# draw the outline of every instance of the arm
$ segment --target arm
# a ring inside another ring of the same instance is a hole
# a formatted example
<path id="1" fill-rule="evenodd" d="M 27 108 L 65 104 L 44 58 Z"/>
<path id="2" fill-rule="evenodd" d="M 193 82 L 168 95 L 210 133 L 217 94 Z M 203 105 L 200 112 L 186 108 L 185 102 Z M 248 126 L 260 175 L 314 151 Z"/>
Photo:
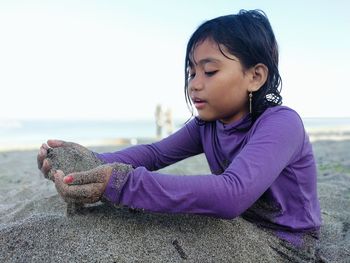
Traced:
<path id="1" fill-rule="evenodd" d="M 181 176 L 165 175 L 154 172 L 149 172 L 145 167 L 139 167 L 125 174 L 113 172 L 106 189 L 105 197 L 112 202 L 121 204 L 136 208 L 141 208 L 155 212 L 188 213 L 202 214 L 226 218 L 233 218 L 241 214 L 255 202 L 271 185 L 281 172 L 302 149 L 305 133 L 302 123 L 298 115 L 293 112 L 281 111 L 273 116 L 268 116 L 260 120 L 252 132 L 250 140 L 240 153 L 232 162 L 222 175 Z"/>
<path id="2" fill-rule="evenodd" d="M 101 154 L 95 153 L 95 156 L 106 163 L 112 163 L 117 162 L 129 164 L 136 168 L 142 166 L 152 171 L 157 170 L 176 162 L 203 152 L 203 151 L 200 139 L 199 128 L 194 119 L 175 133 L 164 139 L 158 142 L 150 144 L 133 146 L 117 152 L 111 153 L 103 153 Z"/>

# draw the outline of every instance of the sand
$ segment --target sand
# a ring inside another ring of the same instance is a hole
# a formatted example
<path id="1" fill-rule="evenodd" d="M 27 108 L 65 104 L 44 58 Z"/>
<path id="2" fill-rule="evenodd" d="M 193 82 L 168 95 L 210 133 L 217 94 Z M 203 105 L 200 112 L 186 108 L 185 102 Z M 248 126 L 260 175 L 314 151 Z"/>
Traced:
<path id="1" fill-rule="evenodd" d="M 107 204 L 100 203 L 86 207 L 74 216 L 66 216 L 66 205 L 58 195 L 52 182 L 42 178 L 36 167 L 36 151 L 24 151 L 22 152 L 5 152 L 0 154 L 0 262 L 200 262 L 278 262 L 282 260 L 279 254 L 272 247 L 279 243 L 271 235 L 240 218 L 232 220 L 224 220 L 192 215 L 168 215 L 134 211 L 121 207 L 113 207 Z M 319 169 L 318 186 L 324 224 L 318 249 L 324 262 L 350 262 L 350 156 L 350 141 L 335 142 L 322 141 L 313 143 Z M 175 173 L 196 174 L 209 171 L 203 155 L 179 163 L 163 170 L 164 172 Z M 116 147 L 102 147 L 93 149 L 99 152 L 116 150 Z"/>

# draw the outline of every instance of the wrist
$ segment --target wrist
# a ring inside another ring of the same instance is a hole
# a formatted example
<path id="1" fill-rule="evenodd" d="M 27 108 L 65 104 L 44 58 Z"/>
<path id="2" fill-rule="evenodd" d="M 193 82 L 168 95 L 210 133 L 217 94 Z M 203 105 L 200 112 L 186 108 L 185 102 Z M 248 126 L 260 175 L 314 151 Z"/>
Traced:
<path id="1" fill-rule="evenodd" d="M 105 190 L 103 194 L 103 198 L 108 201 L 114 204 L 119 204 L 121 198 L 122 190 L 130 175 L 133 170 L 132 166 L 130 165 L 119 163 L 114 163 L 109 165 L 112 169 L 111 174 L 108 180 Z"/>

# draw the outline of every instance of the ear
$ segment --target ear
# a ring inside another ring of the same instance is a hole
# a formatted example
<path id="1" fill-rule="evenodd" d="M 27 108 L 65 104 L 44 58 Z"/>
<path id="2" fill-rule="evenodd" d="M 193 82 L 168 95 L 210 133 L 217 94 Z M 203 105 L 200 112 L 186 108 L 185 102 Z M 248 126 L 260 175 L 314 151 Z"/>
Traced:
<path id="1" fill-rule="evenodd" d="M 261 63 L 259 63 L 249 69 L 250 77 L 250 86 L 248 91 L 250 92 L 254 92 L 260 89 L 265 83 L 267 79 L 268 75 L 268 69 L 266 65 Z"/>

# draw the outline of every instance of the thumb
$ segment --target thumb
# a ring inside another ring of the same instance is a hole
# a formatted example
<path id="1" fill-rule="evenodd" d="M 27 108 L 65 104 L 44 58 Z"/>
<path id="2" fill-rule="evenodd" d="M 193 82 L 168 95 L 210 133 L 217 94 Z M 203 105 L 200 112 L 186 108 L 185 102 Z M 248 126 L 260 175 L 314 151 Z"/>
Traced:
<path id="1" fill-rule="evenodd" d="M 47 143 L 50 147 L 55 148 L 60 147 L 66 144 L 66 142 L 62 140 L 55 140 L 51 139 L 47 141 Z"/>

